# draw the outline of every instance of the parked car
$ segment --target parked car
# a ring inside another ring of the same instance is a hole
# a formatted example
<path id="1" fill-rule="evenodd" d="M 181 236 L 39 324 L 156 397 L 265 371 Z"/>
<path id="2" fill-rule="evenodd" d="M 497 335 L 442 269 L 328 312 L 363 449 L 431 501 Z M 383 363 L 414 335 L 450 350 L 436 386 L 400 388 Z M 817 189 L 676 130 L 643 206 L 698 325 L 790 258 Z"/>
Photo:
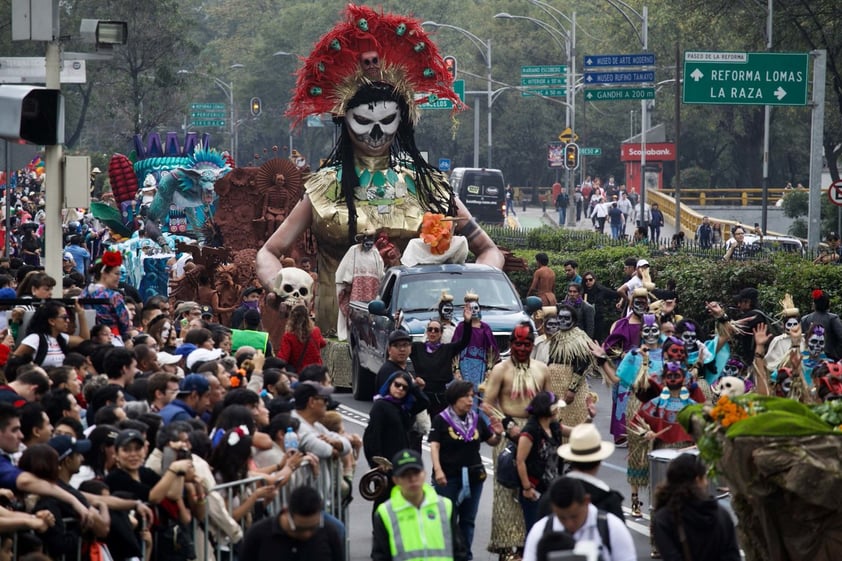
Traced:
<path id="1" fill-rule="evenodd" d="M 350 322 L 349 341 L 352 364 L 352 389 L 355 398 L 369 400 L 374 395 L 375 375 L 386 360 L 389 333 L 398 328 L 406 330 L 416 340 L 423 340 L 427 321 L 438 314 L 437 307 L 442 291 L 446 290 L 455 297 L 455 303 L 460 302 L 465 293 L 471 291 L 479 295 L 483 321 L 490 326 L 502 353 L 508 353 L 510 333 L 519 322 L 531 320 L 516 289 L 504 272 L 494 267 L 477 264 L 446 264 L 442 265 L 399 266 L 388 269 L 385 273 L 376 299 L 370 302 L 352 301 L 350 305 Z M 528 300 L 530 310 L 540 308 L 540 300 L 533 297 Z M 395 324 L 397 312 L 401 312 L 400 326 Z M 455 318 L 461 317 L 459 313 L 454 313 Z"/>
<path id="2" fill-rule="evenodd" d="M 745 243 L 753 245 L 757 247 L 759 252 L 776 252 L 780 251 L 792 253 L 804 254 L 804 247 L 801 241 L 797 238 L 790 236 L 776 236 L 772 235 L 762 236 L 746 233 L 744 239 Z"/>

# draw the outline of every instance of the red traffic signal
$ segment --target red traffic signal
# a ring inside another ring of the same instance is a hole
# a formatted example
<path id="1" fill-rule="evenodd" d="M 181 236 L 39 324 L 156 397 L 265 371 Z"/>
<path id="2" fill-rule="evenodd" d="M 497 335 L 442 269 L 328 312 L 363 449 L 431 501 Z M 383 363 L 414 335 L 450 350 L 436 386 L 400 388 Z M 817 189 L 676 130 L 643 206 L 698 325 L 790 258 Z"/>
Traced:
<path id="1" fill-rule="evenodd" d="M 568 143 L 565 147 L 565 168 L 568 170 L 576 170 L 579 166 L 579 146 L 574 143 Z"/>
<path id="2" fill-rule="evenodd" d="M 443 58 L 446 69 L 453 79 L 455 79 L 457 74 L 457 59 L 453 56 L 446 56 Z"/>

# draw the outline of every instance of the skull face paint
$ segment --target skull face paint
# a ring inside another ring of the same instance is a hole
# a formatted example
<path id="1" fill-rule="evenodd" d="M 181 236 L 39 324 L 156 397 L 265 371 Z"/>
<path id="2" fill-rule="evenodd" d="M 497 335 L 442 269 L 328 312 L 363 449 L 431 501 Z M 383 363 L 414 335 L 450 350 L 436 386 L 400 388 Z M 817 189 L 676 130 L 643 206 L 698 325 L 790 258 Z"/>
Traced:
<path id="1" fill-rule="evenodd" d="M 632 300 L 632 304 L 631 308 L 633 313 L 638 316 L 643 315 L 648 309 L 649 305 L 649 301 L 647 297 L 637 297 Z"/>
<path id="2" fill-rule="evenodd" d="M 641 328 L 641 334 L 644 344 L 649 345 L 653 345 L 657 343 L 660 337 L 660 327 L 656 324 L 655 314 L 644 314 L 643 319 L 643 324 Z"/>
<path id="3" fill-rule="evenodd" d="M 565 331 L 569 330 L 574 327 L 575 323 L 573 315 L 570 311 L 565 309 L 561 309 L 558 313 L 558 318 L 559 326 L 560 330 Z"/>
<path id="4" fill-rule="evenodd" d="M 740 377 L 745 366 L 741 360 L 734 358 L 730 358 L 727 362 L 723 368 L 722 375 L 725 377 Z"/>
<path id="5" fill-rule="evenodd" d="M 443 320 L 448 321 L 452 321 L 454 308 L 453 304 L 448 302 L 441 305 L 440 310 L 440 315 Z"/>
<path id="6" fill-rule="evenodd" d="M 824 350 L 825 342 L 825 338 L 823 332 L 820 336 L 816 331 L 807 341 L 807 345 L 809 354 L 811 358 L 818 358 Z"/>
<path id="7" fill-rule="evenodd" d="M 686 331 L 681 334 L 681 338 L 687 348 L 695 348 L 697 343 L 697 335 L 695 331 Z"/>
<path id="8" fill-rule="evenodd" d="M 375 241 L 374 237 L 368 236 L 363 237 L 362 246 L 363 251 L 370 251 L 374 246 Z"/>
<path id="9" fill-rule="evenodd" d="M 482 312 L 479 303 L 475 301 L 470 301 L 469 305 L 473 318 L 480 319 L 482 318 Z"/>
<path id="10" fill-rule="evenodd" d="M 349 130 L 351 141 L 358 155 L 374 157 L 388 154 L 392 143 L 396 135 L 400 121 L 400 110 L 397 103 L 392 101 L 379 101 L 357 106 L 348 110 L 345 116 L 345 122 Z"/>
<path id="11" fill-rule="evenodd" d="M 558 317 L 552 317 L 544 320 L 544 333 L 548 336 L 552 335 L 556 333 L 561 329 L 561 325 L 560 321 Z"/>
<path id="12" fill-rule="evenodd" d="M 800 322 L 797 318 L 788 318 L 785 323 L 784 325 L 786 332 L 790 332 L 796 328 L 797 328 Z"/>

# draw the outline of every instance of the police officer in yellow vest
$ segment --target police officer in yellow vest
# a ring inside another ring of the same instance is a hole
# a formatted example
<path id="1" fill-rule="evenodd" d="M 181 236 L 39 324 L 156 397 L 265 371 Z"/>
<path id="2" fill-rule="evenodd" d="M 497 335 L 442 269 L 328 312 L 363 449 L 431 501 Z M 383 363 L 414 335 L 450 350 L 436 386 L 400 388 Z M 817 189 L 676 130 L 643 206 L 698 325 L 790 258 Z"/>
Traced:
<path id="1" fill-rule="evenodd" d="M 421 456 L 417 451 L 407 449 L 397 453 L 392 460 L 393 468 L 392 476 L 395 484 L 389 500 L 379 506 L 374 516 L 373 525 L 374 538 L 371 557 L 373 561 L 467 561 L 467 551 L 454 515 L 451 500 L 437 495 L 433 487 L 425 482 L 426 476 Z"/>

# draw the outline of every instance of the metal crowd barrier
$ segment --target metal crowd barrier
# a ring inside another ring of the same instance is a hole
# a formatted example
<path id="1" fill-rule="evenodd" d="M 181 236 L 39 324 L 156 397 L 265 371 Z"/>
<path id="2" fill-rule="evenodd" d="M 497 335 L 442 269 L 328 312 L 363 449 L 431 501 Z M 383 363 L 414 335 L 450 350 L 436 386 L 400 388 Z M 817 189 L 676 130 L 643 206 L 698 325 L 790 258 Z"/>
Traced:
<path id="1" fill-rule="evenodd" d="M 18 538 L 21 532 L 29 533 L 31 530 L 17 530 L 11 534 L 12 540 L 12 555 L 11 559 L 17 560 L 21 557 L 18 553 Z M 75 559 L 80 560 L 82 559 L 82 540 L 78 540 L 76 547 L 76 554 Z M 78 519 L 70 517 L 72 518 L 62 518 L 65 527 L 72 525 L 78 525 Z M 66 554 L 54 560 L 55 561 L 66 561 Z"/>
<path id="2" fill-rule="evenodd" d="M 318 477 L 314 476 L 311 466 L 305 461 L 278 493 L 272 502 L 259 500 L 251 516 L 245 516 L 237 522 L 244 536 L 254 514 L 262 512 L 263 516 L 278 516 L 282 510 L 288 506 L 290 495 L 295 488 L 302 486 L 311 486 L 317 489 L 322 497 L 324 512 L 338 519 L 345 527 L 345 540 L 346 560 L 349 553 L 349 524 L 348 509 L 342 505 L 341 487 L 342 479 L 342 468 L 341 459 L 320 460 L 318 468 Z M 201 548 L 196 544 L 197 558 L 209 561 L 233 561 L 236 544 L 230 543 L 230 538 L 219 529 L 212 526 L 210 519 L 210 507 L 207 505 L 202 526 Z M 241 497 L 246 497 L 265 481 L 264 477 L 257 476 L 214 486 L 208 493 L 218 493 L 225 502 L 229 513 L 233 512 Z"/>

